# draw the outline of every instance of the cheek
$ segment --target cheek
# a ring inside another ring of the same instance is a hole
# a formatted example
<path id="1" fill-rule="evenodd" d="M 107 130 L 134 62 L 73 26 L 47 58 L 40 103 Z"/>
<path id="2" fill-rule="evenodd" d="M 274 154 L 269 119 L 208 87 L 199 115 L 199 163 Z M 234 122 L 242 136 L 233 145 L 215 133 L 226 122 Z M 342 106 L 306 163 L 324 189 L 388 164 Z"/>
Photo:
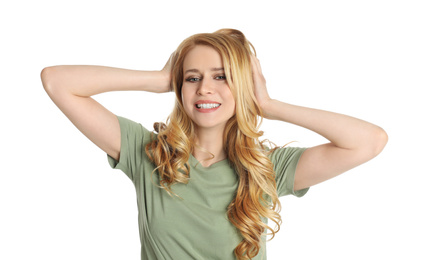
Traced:
<path id="1" fill-rule="evenodd" d="M 231 101 L 229 102 L 231 102 L 233 107 L 234 107 L 234 113 L 236 108 L 235 100 L 234 96 L 233 96 L 231 91 L 229 89 L 228 92 L 226 96 L 227 99 Z"/>

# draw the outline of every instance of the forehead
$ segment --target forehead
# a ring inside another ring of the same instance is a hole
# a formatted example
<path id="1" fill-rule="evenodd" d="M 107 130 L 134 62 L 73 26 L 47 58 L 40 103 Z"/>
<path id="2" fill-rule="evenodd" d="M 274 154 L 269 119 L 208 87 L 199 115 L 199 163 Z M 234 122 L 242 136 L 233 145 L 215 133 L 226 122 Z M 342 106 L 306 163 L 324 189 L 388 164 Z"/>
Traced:
<path id="1" fill-rule="evenodd" d="M 196 69 L 201 70 L 207 70 L 213 68 L 222 67 L 222 59 L 219 53 L 213 48 L 209 46 L 203 45 L 197 45 L 188 52 L 184 60 L 183 66 L 184 70 Z"/>

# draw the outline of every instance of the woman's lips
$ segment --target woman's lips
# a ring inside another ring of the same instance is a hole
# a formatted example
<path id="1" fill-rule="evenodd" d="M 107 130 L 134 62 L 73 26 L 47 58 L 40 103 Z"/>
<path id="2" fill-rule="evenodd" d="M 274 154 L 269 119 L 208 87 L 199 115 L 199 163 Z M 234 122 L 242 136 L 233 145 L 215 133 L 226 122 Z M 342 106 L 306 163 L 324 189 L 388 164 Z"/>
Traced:
<path id="1" fill-rule="evenodd" d="M 208 113 L 216 111 L 221 105 L 221 104 L 215 101 L 207 100 L 200 100 L 195 103 L 195 107 L 197 111 L 204 113 Z"/>

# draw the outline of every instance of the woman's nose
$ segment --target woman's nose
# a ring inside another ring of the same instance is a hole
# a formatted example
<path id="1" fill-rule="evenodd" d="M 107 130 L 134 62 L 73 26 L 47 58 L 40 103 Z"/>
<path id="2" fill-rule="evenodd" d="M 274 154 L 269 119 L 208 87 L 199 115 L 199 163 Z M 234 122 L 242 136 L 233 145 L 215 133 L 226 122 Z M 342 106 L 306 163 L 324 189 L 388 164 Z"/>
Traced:
<path id="1" fill-rule="evenodd" d="M 210 81 L 212 80 L 204 79 L 200 82 L 198 89 L 197 90 L 197 94 L 199 95 L 212 94 L 214 92 L 213 87 L 213 83 Z"/>

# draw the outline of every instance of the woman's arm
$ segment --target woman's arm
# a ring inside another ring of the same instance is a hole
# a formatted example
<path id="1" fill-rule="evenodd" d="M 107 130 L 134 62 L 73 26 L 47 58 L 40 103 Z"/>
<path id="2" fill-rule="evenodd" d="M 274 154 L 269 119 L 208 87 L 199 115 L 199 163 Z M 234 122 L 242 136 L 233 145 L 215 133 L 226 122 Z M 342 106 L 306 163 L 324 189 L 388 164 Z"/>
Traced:
<path id="1" fill-rule="evenodd" d="M 328 139 L 330 143 L 325 144 L 313 147 L 306 150 L 301 157 L 298 164 L 295 177 L 295 190 L 306 188 L 334 177 L 367 161 L 373 158 L 379 154 L 387 143 L 388 138 L 386 132 L 381 128 L 375 125 L 359 119 L 344 115 L 326 111 L 287 104 L 270 98 L 267 92 L 266 87 L 265 80 L 262 74 L 259 62 L 256 57 L 252 56 L 252 67 L 255 86 L 255 94 L 264 114 L 264 118 L 283 121 L 307 128 L 319 134 Z"/>
<path id="2" fill-rule="evenodd" d="M 136 90 L 154 92 L 158 93 L 170 91 L 170 58 L 164 68 L 160 71 L 139 71 L 100 66 L 78 65 L 69 65 L 48 67 L 43 69 L 41 73 L 41 77 L 44 88 L 53 101 L 78 129 L 100 148 L 116 160 L 119 160 L 120 148 L 121 144 L 119 123 L 116 116 L 92 98 L 91 96 L 97 94 L 110 91 Z"/>

